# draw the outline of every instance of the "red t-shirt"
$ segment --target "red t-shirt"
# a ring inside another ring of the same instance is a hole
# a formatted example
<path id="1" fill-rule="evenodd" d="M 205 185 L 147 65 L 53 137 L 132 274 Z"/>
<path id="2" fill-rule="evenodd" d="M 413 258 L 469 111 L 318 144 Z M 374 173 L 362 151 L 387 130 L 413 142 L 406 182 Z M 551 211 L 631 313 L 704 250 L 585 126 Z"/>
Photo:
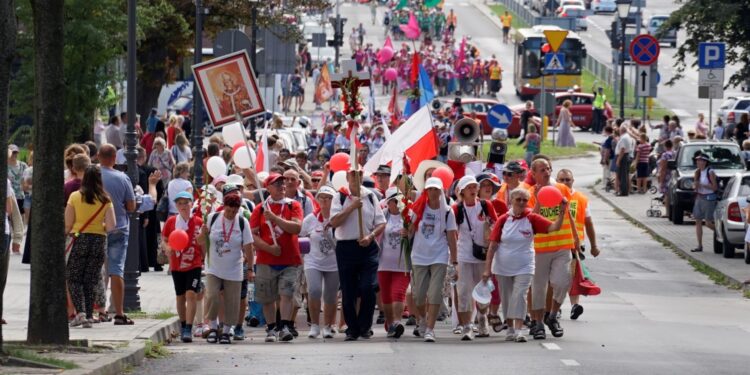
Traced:
<path id="1" fill-rule="evenodd" d="M 493 228 L 489 239 L 490 241 L 499 242 L 502 240 L 502 231 L 505 224 L 509 217 L 512 217 L 517 220 L 524 218 L 530 222 L 533 233 L 548 233 L 548 229 L 552 222 L 539 214 L 533 213 L 532 210 L 527 208 L 524 213 L 517 217 L 508 212 L 500 216 Z"/>
<path id="2" fill-rule="evenodd" d="M 281 247 L 281 256 L 274 256 L 264 251 L 256 251 L 257 256 L 256 264 L 287 266 L 301 265 L 302 261 L 297 234 L 292 234 L 282 231 L 281 228 L 271 224 L 274 228 L 278 245 Z M 286 220 L 296 219 L 303 220 L 303 211 L 299 202 L 286 198 L 284 199 L 289 203 L 269 203 L 268 208 L 275 214 Z M 254 234 L 259 227 L 260 232 L 259 237 L 268 244 L 273 244 L 273 240 L 270 229 L 263 214 L 265 209 L 263 204 L 258 204 L 252 212 L 250 220 L 250 226 Z"/>
<path id="3" fill-rule="evenodd" d="M 203 223 L 201 218 L 197 216 L 190 216 L 188 223 L 188 230 L 185 231 L 188 233 L 189 240 L 187 249 L 180 251 L 173 251 L 170 255 L 170 270 L 173 271 L 183 272 L 202 267 L 203 263 L 203 255 L 202 246 L 197 243 L 196 239 L 199 234 Z M 176 218 L 180 215 L 176 215 L 168 218 L 162 230 L 162 235 L 167 241 L 169 236 L 175 229 Z"/>
<path id="4" fill-rule="evenodd" d="M 503 201 L 498 199 L 492 199 L 491 202 L 495 212 L 498 217 L 506 213 L 507 213 L 508 209 L 507 203 Z"/>

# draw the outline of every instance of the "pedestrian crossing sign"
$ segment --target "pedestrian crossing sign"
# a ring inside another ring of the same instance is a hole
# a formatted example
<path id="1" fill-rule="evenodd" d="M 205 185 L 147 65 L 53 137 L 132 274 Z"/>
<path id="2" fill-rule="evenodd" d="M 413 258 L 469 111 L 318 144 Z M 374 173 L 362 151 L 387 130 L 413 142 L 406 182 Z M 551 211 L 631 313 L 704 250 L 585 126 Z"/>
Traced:
<path id="1" fill-rule="evenodd" d="M 564 54 L 560 53 L 549 53 L 545 55 L 545 73 L 563 73 L 565 70 L 564 65 L 565 67 L 565 58 Z"/>

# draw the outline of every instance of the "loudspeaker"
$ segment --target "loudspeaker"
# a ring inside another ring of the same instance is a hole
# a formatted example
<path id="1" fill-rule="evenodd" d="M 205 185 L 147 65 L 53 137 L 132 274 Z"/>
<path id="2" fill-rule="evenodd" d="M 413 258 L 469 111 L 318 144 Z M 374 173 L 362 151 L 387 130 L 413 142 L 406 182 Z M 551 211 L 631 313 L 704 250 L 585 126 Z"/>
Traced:
<path id="1" fill-rule="evenodd" d="M 469 118 L 464 118 L 457 121 L 454 125 L 454 132 L 455 142 L 462 143 L 471 143 L 476 141 L 480 136 L 480 130 L 479 126 L 476 121 Z"/>
<path id="2" fill-rule="evenodd" d="M 470 162 L 474 160 L 474 146 L 466 145 L 454 144 L 450 144 L 448 152 L 448 159 L 451 160 L 460 161 L 465 164 Z"/>
<path id="3" fill-rule="evenodd" d="M 441 107 L 441 103 L 438 99 L 434 99 L 431 104 L 433 109 L 435 110 L 439 110 Z"/>
<path id="4" fill-rule="evenodd" d="M 507 150 L 507 144 L 504 142 L 492 142 L 490 145 L 490 149 L 488 158 L 488 162 L 493 163 L 505 164 L 505 158 Z"/>

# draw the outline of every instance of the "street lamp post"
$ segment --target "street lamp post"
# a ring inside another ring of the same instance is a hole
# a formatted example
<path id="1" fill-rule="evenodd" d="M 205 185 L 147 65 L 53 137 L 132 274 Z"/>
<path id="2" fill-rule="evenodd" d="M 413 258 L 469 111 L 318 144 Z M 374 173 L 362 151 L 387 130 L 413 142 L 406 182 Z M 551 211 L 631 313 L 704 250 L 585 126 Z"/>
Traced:
<path id="1" fill-rule="evenodd" d="M 127 124 L 125 136 L 126 146 L 125 155 L 127 162 L 127 173 L 134 188 L 138 183 L 139 173 L 137 164 L 136 135 L 135 125 L 136 117 L 136 0 L 128 0 L 128 30 L 127 53 Z M 140 310 L 139 286 L 140 258 L 140 231 L 139 216 L 137 212 L 130 212 L 129 235 L 124 276 L 124 296 L 123 305 L 126 311 L 135 311 Z"/>
<path id="2" fill-rule="evenodd" d="M 249 0 L 252 6 L 251 11 L 251 39 L 250 56 L 250 60 L 253 70 L 258 74 L 256 53 L 257 47 L 257 18 L 258 12 L 257 8 L 258 4 L 258 0 Z M 250 139 L 255 142 L 256 140 L 256 123 L 255 119 L 250 119 Z"/>
<path id="3" fill-rule="evenodd" d="M 203 118 L 202 103 L 196 78 L 193 77 L 194 88 L 193 93 L 193 131 L 192 138 L 193 154 L 195 158 L 194 165 L 194 181 L 196 186 L 201 187 L 203 184 Z M 195 30 L 194 64 L 199 64 L 202 60 L 202 42 L 203 20 L 204 9 L 202 4 L 202 0 L 194 0 L 196 13 Z"/>
<path id="4" fill-rule="evenodd" d="M 625 51 L 626 35 L 625 37 L 627 21 L 626 20 L 629 14 L 631 5 L 631 0 L 617 0 L 616 2 L 618 17 L 620 21 L 621 27 L 620 54 L 620 116 L 623 120 L 625 117 L 624 103 L 625 93 L 625 81 L 624 77 L 625 71 Z"/>

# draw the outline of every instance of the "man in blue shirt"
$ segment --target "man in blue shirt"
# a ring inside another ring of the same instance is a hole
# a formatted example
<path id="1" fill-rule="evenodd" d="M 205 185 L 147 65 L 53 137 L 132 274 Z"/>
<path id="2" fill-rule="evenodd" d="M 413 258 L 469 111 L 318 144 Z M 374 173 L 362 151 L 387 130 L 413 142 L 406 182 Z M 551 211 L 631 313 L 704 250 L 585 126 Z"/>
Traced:
<path id="1" fill-rule="evenodd" d="M 107 234 L 107 269 L 110 280 L 112 296 L 112 303 L 116 314 L 114 320 L 114 325 L 132 325 L 133 321 L 124 314 L 124 271 L 127 253 L 129 232 L 129 213 L 135 211 L 136 207 L 135 196 L 130 178 L 124 173 L 113 169 L 116 157 L 116 148 L 110 144 L 105 144 L 100 148 L 98 156 L 100 162 L 102 178 L 105 191 L 108 193 L 114 207 L 116 220 L 116 228 Z"/>

